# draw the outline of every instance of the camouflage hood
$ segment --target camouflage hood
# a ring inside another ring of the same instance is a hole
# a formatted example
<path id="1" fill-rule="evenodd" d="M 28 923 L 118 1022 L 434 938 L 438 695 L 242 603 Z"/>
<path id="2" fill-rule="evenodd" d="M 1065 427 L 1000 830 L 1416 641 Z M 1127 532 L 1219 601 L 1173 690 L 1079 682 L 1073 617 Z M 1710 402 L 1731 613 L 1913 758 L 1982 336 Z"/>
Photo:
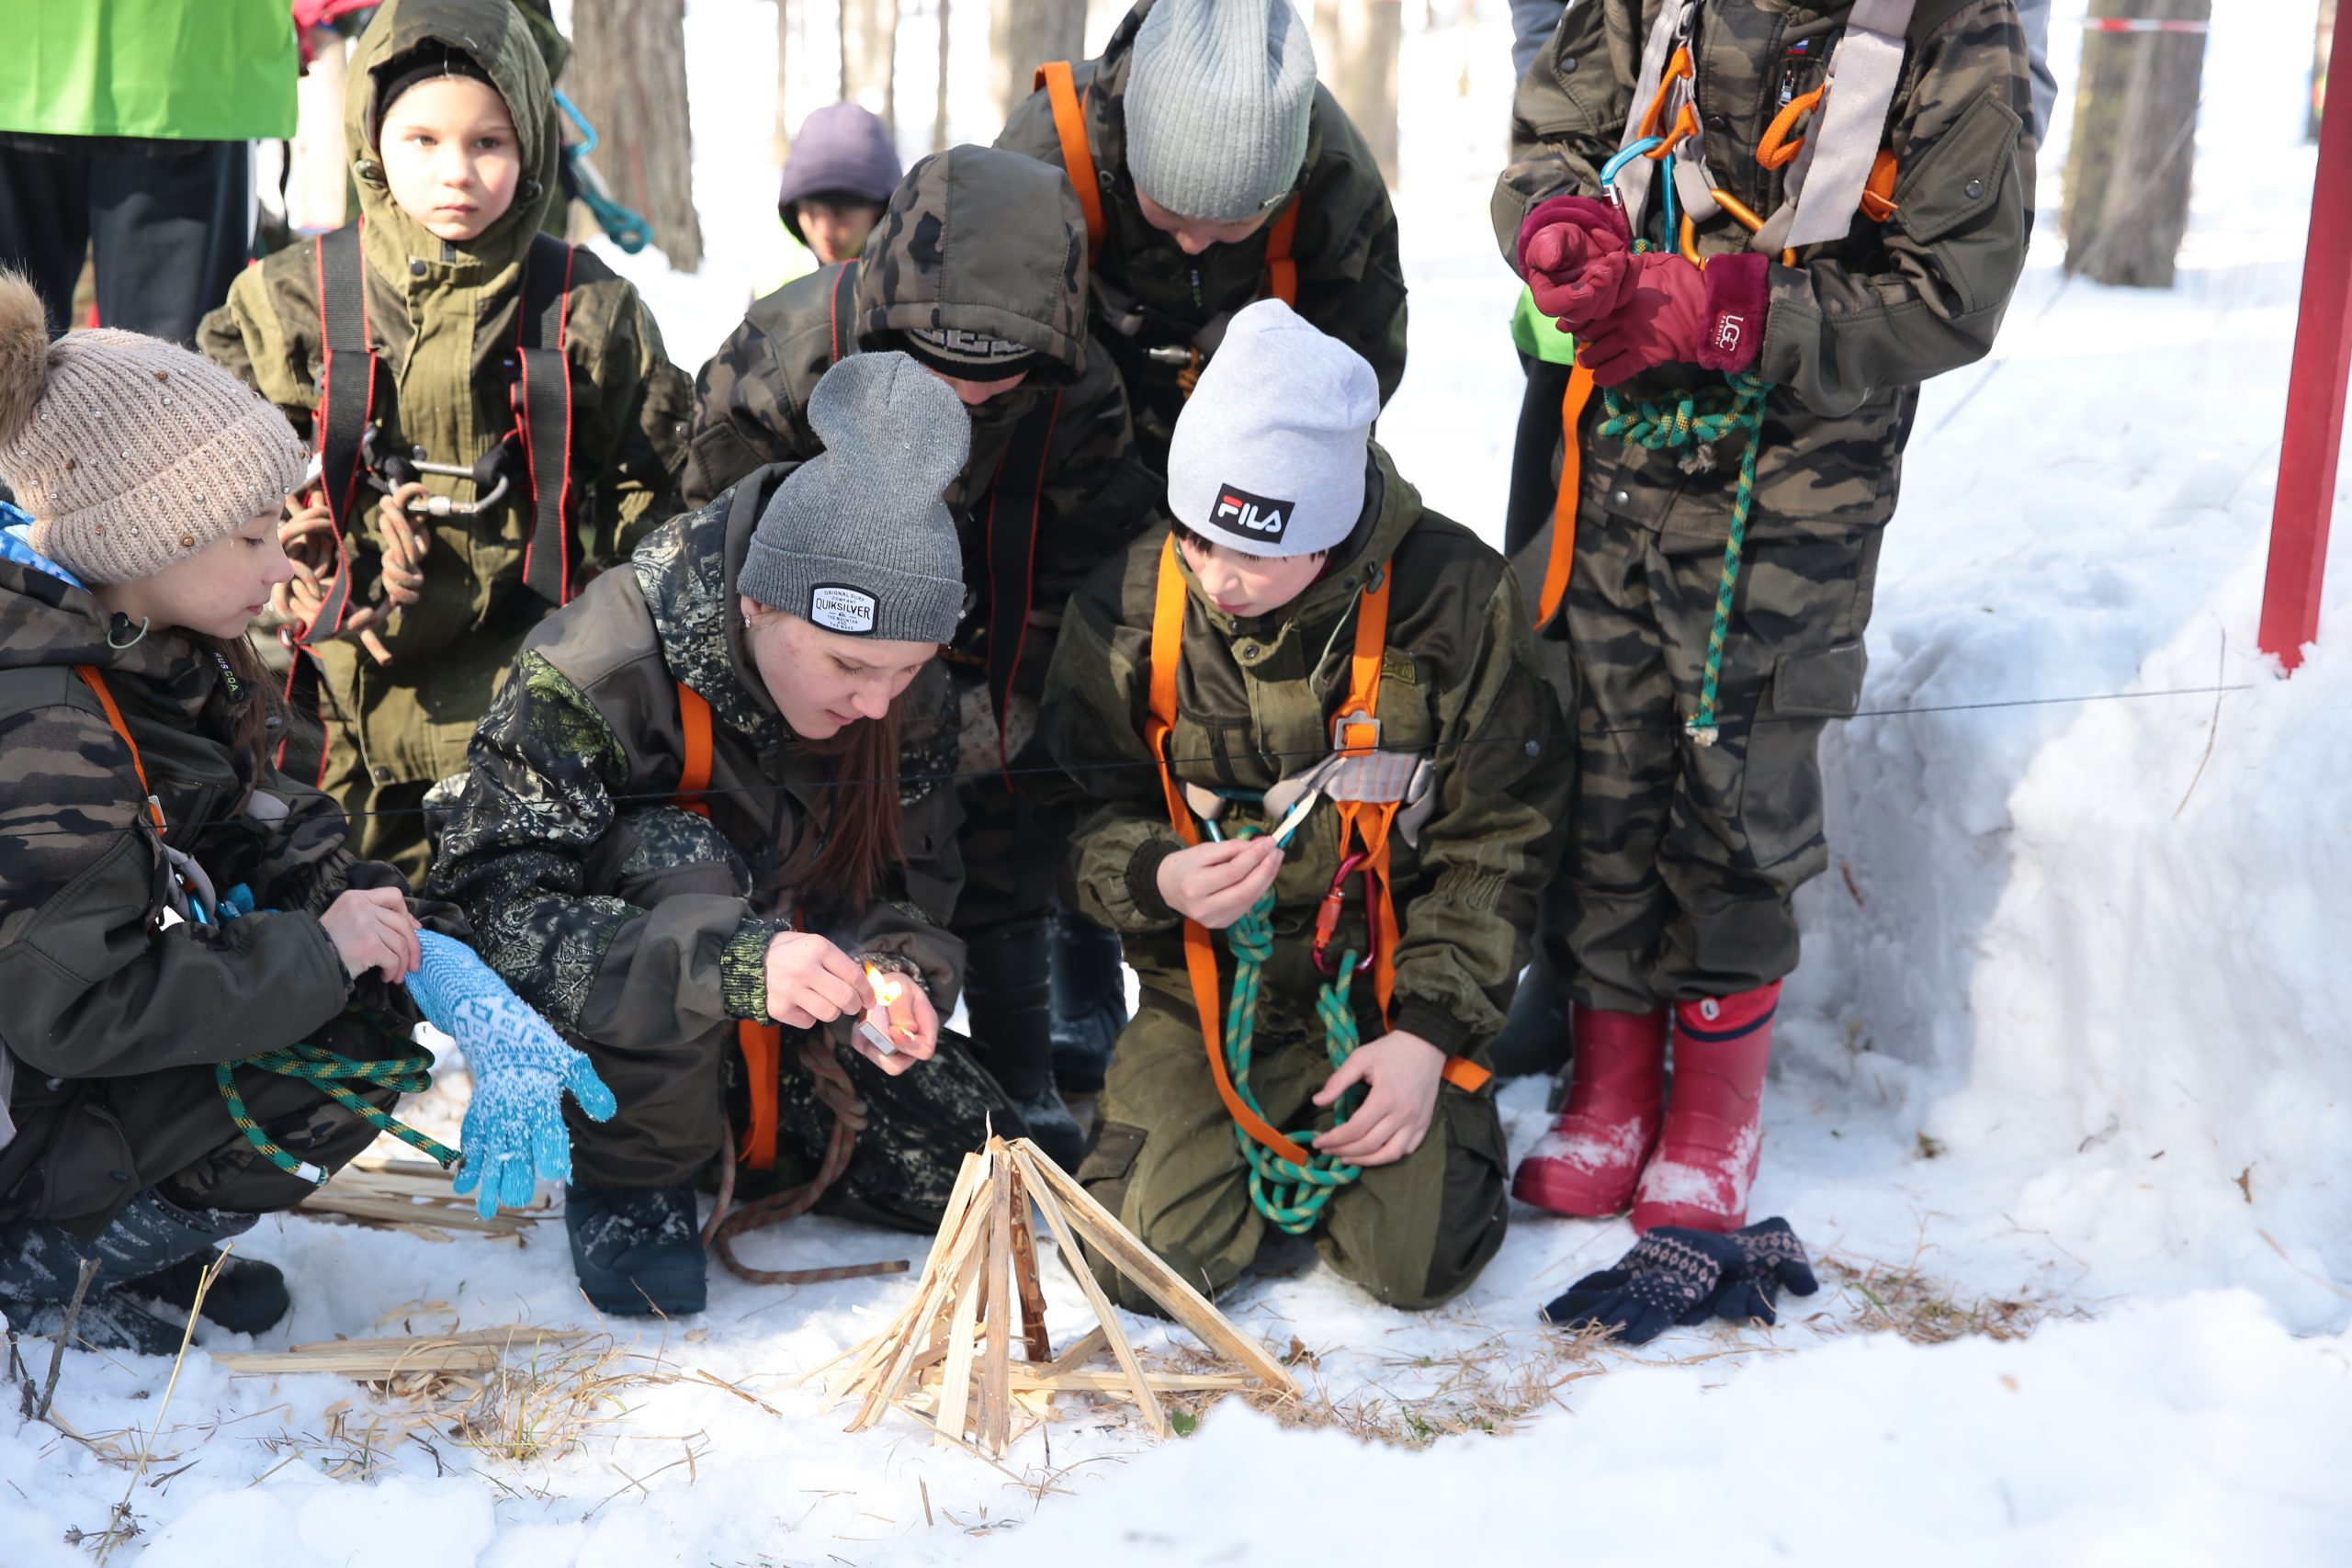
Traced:
<path id="1" fill-rule="evenodd" d="M 345 128 L 372 263 L 393 276 L 408 256 L 464 255 L 490 273 L 520 264 L 557 190 L 561 144 L 549 75 L 529 18 L 509 0 L 390 0 L 379 8 L 356 46 L 349 70 Z M 392 201 L 377 152 L 384 67 L 431 43 L 463 52 L 480 64 L 505 102 L 519 138 L 525 171 L 513 206 L 476 239 L 459 248 L 433 235 Z"/>
<path id="2" fill-rule="evenodd" d="M 671 672 L 708 702 L 717 718 L 741 734 L 756 739 L 781 728 L 781 718 L 742 640 L 736 581 L 767 499 L 798 464 L 786 463 L 760 468 L 703 508 L 661 525 L 639 546 L 630 563 Z"/>
<path id="3" fill-rule="evenodd" d="M 1053 367 L 1030 372 L 1041 385 L 1071 380 L 1084 372 L 1089 276 L 1083 219 L 1064 173 L 1023 155 L 989 148 L 959 146 L 921 160 L 900 183 L 862 254 L 855 297 L 856 333 L 861 348 L 898 347 L 899 333 L 915 328 L 951 328 L 1017 343 L 1053 361 Z"/>

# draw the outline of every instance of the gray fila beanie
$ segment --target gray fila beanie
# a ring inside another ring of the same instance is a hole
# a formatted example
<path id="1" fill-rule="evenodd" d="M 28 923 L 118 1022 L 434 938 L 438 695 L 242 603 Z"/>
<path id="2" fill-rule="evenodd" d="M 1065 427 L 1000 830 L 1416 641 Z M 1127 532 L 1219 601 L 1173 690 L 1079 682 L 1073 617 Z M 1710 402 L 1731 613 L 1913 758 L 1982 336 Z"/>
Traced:
<path id="1" fill-rule="evenodd" d="M 916 643 L 947 643 L 956 632 L 965 602 L 961 545 L 942 493 L 965 465 L 970 439 L 970 420 L 954 390 L 902 353 L 868 351 L 842 359 L 822 377 L 809 400 L 807 418 L 825 449 L 793 471 L 776 489 L 754 530 L 737 585 L 750 598 L 836 633 Z"/>
<path id="2" fill-rule="evenodd" d="M 1158 204 L 1183 217 L 1219 221 L 1241 220 L 1267 212 L 1292 192 L 1305 159 L 1316 87 L 1316 65 L 1308 28 L 1289 0 L 1159 0 L 1137 28 L 1124 99 L 1128 167 L 1137 187 Z"/>
<path id="3" fill-rule="evenodd" d="M 1170 509 L 1178 521 L 1202 536 L 1254 556 L 1285 558 L 1328 550 L 1346 541 L 1360 519 L 1366 496 L 1366 445 L 1380 405 L 1376 376 L 1361 354 L 1312 326 L 1279 299 L 1252 302 L 1231 318 L 1219 349 L 1204 368 L 1173 430 L 1168 467 Z"/>

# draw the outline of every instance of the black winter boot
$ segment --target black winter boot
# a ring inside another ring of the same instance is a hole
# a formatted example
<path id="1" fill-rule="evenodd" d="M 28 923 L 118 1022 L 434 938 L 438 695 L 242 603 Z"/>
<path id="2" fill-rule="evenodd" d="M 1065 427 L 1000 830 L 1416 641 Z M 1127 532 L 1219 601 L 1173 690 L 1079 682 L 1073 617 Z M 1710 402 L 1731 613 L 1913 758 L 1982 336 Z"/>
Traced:
<path id="1" fill-rule="evenodd" d="M 1052 1066 L 1057 1085 L 1066 1093 L 1100 1094 L 1116 1038 L 1127 1021 L 1121 942 L 1116 932 L 1057 901 L 1051 924 Z"/>
<path id="2" fill-rule="evenodd" d="M 182 1317 L 195 1301 L 203 1270 L 219 1260 L 221 1265 L 203 1300 L 201 1316 L 231 1333 L 261 1334 L 277 1325 L 290 1307 L 290 1297 L 282 1271 L 266 1261 L 209 1250 L 125 1285 L 126 1294 L 156 1300 L 176 1308 Z"/>
<path id="3" fill-rule="evenodd" d="M 1014 921 L 967 938 L 967 960 L 965 997 L 976 1055 L 992 1074 L 1028 1125 L 1029 1135 L 1057 1164 L 1074 1171 L 1083 1150 L 1083 1136 L 1055 1086 L 1051 1055 L 1051 999 L 1046 919 L 1039 918 Z"/>
<path id="4" fill-rule="evenodd" d="M 61 1328 L 85 1258 L 96 1258 L 100 1263 L 75 1328 L 76 1338 L 96 1348 L 168 1355 L 177 1351 L 183 1326 L 149 1314 L 130 1298 L 150 1292 L 138 1288 L 148 1277 L 210 1250 L 216 1242 L 242 1233 L 255 1224 L 255 1214 L 180 1207 L 152 1188 L 136 1194 L 94 1240 L 85 1241 L 52 1222 L 30 1221 L 0 1225 L 0 1308 L 21 1332 L 53 1333 Z"/>
<path id="5" fill-rule="evenodd" d="M 1549 953 L 1549 942 L 1538 940 L 1531 965 L 1521 977 L 1503 1028 L 1489 1047 L 1488 1059 L 1494 1072 L 1500 1077 L 1558 1073 L 1570 1057 L 1572 1032 L 1569 999 Z"/>
<path id="6" fill-rule="evenodd" d="M 628 1189 L 567 1185 L 565 1219 L 576 1276 L 585 1296 L 600 1311 L 618 1316 L 682 1315 L 703 1312 L 707 1299 L 707 1261 L 700 1237 L 695 1183 L 655 1189 Z"/>

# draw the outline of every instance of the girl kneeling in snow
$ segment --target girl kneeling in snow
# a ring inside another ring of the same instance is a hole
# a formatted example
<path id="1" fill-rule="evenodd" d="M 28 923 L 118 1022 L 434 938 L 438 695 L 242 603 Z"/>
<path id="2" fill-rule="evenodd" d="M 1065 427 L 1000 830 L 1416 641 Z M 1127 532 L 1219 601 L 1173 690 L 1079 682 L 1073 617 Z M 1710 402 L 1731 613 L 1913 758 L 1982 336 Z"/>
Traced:
<path id="1" fill-rule="evenodd" d="M 405 1040 L 418 1015 L 399 981 L 419 965 L 419 921 L 395 870 L 351 856 L 344 814 L 325 796 L 277 773 L 265 674 L 245 629 L 291 569 L 277 541 L 283 499 L 302 481 L 309 455 L 276 410 L 222 369 L 159 339 L 102 330 L 48 343 L 39 299 L 21 278 L 0 272 L 0 470 L 26 509 L 0 523 L 0 1308 L 18 1330 L 57 1329 L 86 1258 L 100 1263 L 76 1332 L 89 1345 L 170 1354 L 181 1327 L 138 1308 L 148 1298 L 187 1309 L 215 1244 L 295 1203 L 373 1140 L 377 1129 L 315 1082 L 266 1070 L 245 1059 L 306 1043 L 364 1063 L 424 1055 Z M 283 1279 L 271 1266 L 235 1258 L 204 1301 L 204 1315 L 236 1332 L 273 1325 L 288 1304 Z M 387 1111 L 398 1091 L 362 1082 L 359 1096 Z"/>
<path id="2" fill-rule="evenodd" d="M 757 468 L 697 513 L 673 520 L 532 633 L 480 728 L 430 886 L 466 910 L 492 967 L 582 1044 L 626 1105 L 607 1127 L 573 1126 L 580 1168 L 565 1212 L 576 1271 L 591 1303 L 616 1314 L 696 1313 L 707 1300 L 695 1187 L 729 1147 L 729 1091 L 741 1102 L 743 1163 L 796 1169 L 831 1211 L 919 1230 L 936 1226 L 965 1151 L 1023 1126 L 1001 1089 L 938 1031 L 961 980 L 963 947 L 944 927 L 962 881 L 950 688 L 934 655 L 954 635 L 967 598 L 957 534 L 941 496 L 966 461 L 971 424 L 955 393 L 901 353 L 845 357 L 813 389 L 808 414 L 825 449 L 808 461 Z"/>

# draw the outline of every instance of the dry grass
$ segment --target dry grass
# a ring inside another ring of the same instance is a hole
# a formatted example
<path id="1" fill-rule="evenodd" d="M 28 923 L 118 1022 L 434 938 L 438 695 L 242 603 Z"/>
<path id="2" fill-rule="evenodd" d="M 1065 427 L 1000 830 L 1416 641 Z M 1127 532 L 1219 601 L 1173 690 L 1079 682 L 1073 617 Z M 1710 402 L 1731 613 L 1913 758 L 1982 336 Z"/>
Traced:
<path id="1" fill-rule="evenodd" d="M 2045 1301 L 1989 1296 L 1968 1299 L 1912 1264 L 1899 1267 L 1866 1260 L 1854 1264 L 1836 1256 L 1823 1258 L 1820 1270 L 1826 1287 L 1842 1292 L 1853 1309 L 1849 1316 L 1821 1309 L 1807 1317 L 1808 1325 L 1833 1331 L 1893 1333 L 1917 1345 L 1937 1345 L 1973 1336 L 2008 1341 L 2029 1337 L 2053 1311 Z"/>

